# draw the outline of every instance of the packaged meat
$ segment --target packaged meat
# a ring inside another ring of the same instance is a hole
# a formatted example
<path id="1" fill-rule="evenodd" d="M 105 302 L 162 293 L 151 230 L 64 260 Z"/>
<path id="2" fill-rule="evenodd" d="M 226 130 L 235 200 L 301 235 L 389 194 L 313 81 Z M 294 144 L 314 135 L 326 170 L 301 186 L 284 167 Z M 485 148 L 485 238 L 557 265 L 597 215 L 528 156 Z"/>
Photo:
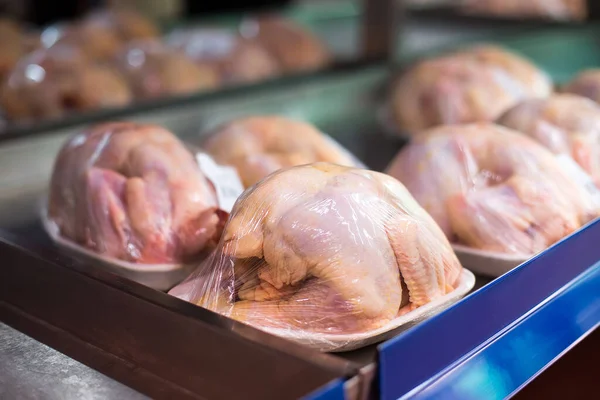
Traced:
<path id="1" fill-rule="evenodd" d="M 417 137 L 399 153 L 389 166 L 387 172 L 403 182 L 416 199 L 432 216 L 452 243 L 497 254 L 510 254 L 528 257 L 542 250 L 578 229 L 584 224 L 598 216 L 599 209 L 597 203 L 582 185 L 573 180 L 563 169 L 557 158 L 549 150 L 523 134 L 492 124 L 479 124 L 444 126 L 427 131 Z"/>
<path id="2" fill-rule="evenodd" d="M 113 60 L 125 44 L 117 34 L 111 28 L 98 24 L 94 24 L 84 20 L 71 23 L 63 23 L 50 26 L 45 29 L 42 33 L 42 44 L 47 48 L 66 45 L 75 47 L 92 62 L 107 62 Z"/>
<path id="3" fill-rule="evenodd" d="M 8 75 L 22 57 L 39 46 L 39 35 L 34 32 L 28 32 L 18 23 L 9 19 L 0 18 L 0 82 L 4 81 Z"/>
<path id="4" fill-rule="evenodd" d="M 437 125 L 493 121 L 509 108 L 525 98 L 548 96 L 552 90 L 552 84 L 548 76 L 524 59 L 517 55 L 491 45 L 480 45 L 475 47 L 421 62 L 410 69 L 393 85 L 389 107 L 398 133 L 416 134 L 421 130 Z"/>
<path id="5" fill-rule="evenodd" d="M 322 161 L 348 166 L 364 166 L 338 144 L 307 123 L 276 116 L 254 116 L 231 121 L 218 128 L 203 144 L 203 148 L 216 159 L 219 163 L 236 167 L 245 187 L 251 186 L 269 174 L 282 168 Z"/>
<path id="6" fill-rule="evenodd" d="M 589 69 L 580 73 L 572 80 L 565 85 L 562 89 L 563 92 L 570 93 L 586 97 L 600 104 L 600 69 Z"/>
<path id="7" fill-rule="evenodd" d="M 527 99 L 507 112 L 499 119 L 499 123 L 510 128 L 526 134 L 535 139 L 556 154 L 563 154 L 571 156 L 585 172 L 591 175 L 596 184 L 600 186 L 600 106 L 586 98 L 569 94 L 558 94 L 545 99 Z"/>
<path id="8" fill-rule="evenodd" d="M 197 261 L 202 252 L 218 241 L 226 213 L 220 212 L 214 188 L 202 172 L 192 153 L 170 132 L 157 126 L 122 122 L 100 124 L 70 138 L 57 156 L 50 184 L 47 215 L 61 238 L 104 257 L 136 264 L 147 264 L 149 268 L 155 264 L 189 263 Z"/>
<path id="9" fill-rule="evenodd" d="M 387 325 L 397 317 L 416 310 L 455 291 L 461 284 L 462 269 L 442 231 L 399 182 L 385 174 L 326 163 L 315 163 L 277 171 L 243 193 L 235 205 L 217 248 L 182 285 L 173 289 L 170 293 L 186 300 L 256 327 L 323 350 L 335 350 L 346 345 L 334 339 L 352 334 L 367 334 Z"/>
<path id="10" fill-rule="evenodd" d="M 517 18 L 534 18 L 558 20 L 582 20 L 586 18 L 587 14 L 587 5 L 586 0 L 480 0 L 461 0 L 460 4 L 463 10 L 472 14 Z"/>
<path id="11" fill-rule="evenodd" d="M 117 64 L 122 72 L 126 77 L 136 97 L 143 99 L 149 99 L 171 95 L 183 95 L 216 88 L 220 82 L 219 74 L 212 67 L 198 65 L 183 52 L 165 45 L 158 41 L 153 40 L 133 41 L 118 58 Z"/>
<path id="12" fill-rule="evenodd" d="M 167 43 L 174 47 L 182 50 L 192 59 L 201 65 L 213 67 L 218 72 L 222 81 L 226 83 L 246 83 L 259 81 L 275 77 L 281 72 L 277 61 L 265 48 L 256 41 L 248 40 L 239 35 L 225 29 L 209 28 L 200 28 L 189 30 L 181 30 L 173 32 L 167 37 Z"/>
<path id="13" fill-rule="evenodd" d="M 67 45 L 61 45 L 46 49 L 39 49 L 25 57 L 20 61 L 4 83 L 0 91 L 0 102 L 9 120 L 32 120 L 59 117 L 76 110 L 87 110 L 118 107 L 129 104 L 132 99 L 130 89 L 120 74 L 111 67 L 90 63 L 78 49 Z"/>
<path id="14" fill-rule="evenodd" d="M 111 9 L 99 10 L 91 13 L 84 19 L 85 23 L 95 26 L 101 26 L 114 32 L 122 41 L 126 42 L 134 40 L 139 40 L 157 38 L 160 34 L 160 30 L 154 22 L 143 15 L 127 8 Z"/>
<path id="15" fill-rule="evenodd" d="M 306 29 L 289 20 L 272 15 L 265 15 L 260 17 L 245 20 L 240 27 L 240 32 L 244 38 L 256 41 L 270 52 L 277 60 L 281 69 L 285 72 L 291 73 L 311 71 L 326 67 L 331 61 L 331 54 L 322 41 Z"/>

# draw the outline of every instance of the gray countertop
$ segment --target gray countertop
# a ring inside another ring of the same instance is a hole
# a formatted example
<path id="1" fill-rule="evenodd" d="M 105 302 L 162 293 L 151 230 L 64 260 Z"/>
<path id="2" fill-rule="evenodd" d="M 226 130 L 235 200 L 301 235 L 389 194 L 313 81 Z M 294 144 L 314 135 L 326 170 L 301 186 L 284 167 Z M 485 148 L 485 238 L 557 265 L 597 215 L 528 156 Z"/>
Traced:
<path id="1" fill-rule="evenodd" d="M 43 399 L 48 400 L 68 400 L 72 399 L 93 400 L 105 399 L 138 400 L 147 399 L 147 397 L 120 383 L 78 362 L 51 348 L 0 322 L 0 399 L 23 400 Z"/>

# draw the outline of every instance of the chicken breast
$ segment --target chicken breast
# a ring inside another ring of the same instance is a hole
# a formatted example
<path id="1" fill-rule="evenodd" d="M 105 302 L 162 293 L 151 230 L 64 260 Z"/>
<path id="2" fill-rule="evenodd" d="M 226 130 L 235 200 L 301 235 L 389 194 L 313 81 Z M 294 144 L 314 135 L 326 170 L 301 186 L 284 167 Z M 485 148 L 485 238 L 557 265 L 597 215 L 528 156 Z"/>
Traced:
<path id="1" fill-rule="evenodd" d="M 573 181 L 562 169 L 555 156 L 535 141 L 517 132 L 491 124 L 470 124 L 439 127 L 423 133 L 400 152 L 387 169 L 388 173 L 403 182 L 421 205 L 429 212 L 452 242 L 464 244 L 474 248 L 490 251 L 528 255 L 542 250 L 580 227 L 598 215 L 598 208 L 585 189 Z"/>
<path id="2" fill-rule="evenodd" d="M 58 155 L 51 178 L 48 216 L 56 224 L 63 237 L 103 255 L 123 260 L 149 264 L 178 262 L 192 260 L 210 243 L 218 240 L 220 221 L 214 189 L 200 170 L 192 155 L 173 134 L 157 126 L 128 123 L 108 123 L 93 127 L 73 137 L 67 142 Z"/>
<path id="3" fill-rule="evenodd" d="M 326 333 L 348 333 L 365 331 L 379 327 L 397 316 L 402 307 L 413 308 L 421 306 L 453 290 L 457 283 L 461 267 L 441 230 L 398 181 L 384 174 L 325 163 L 316 163 L 282 170 L 271 175 L 244 193 L 234 208 L 217 251 L 197 272 L 198 279 L 189 300 L 260 328 L 275 328 Z"/>
<path id="4" fill-rule="evenodd" d="M 568 94 L 558 94 L 545 99 L 534 99 L 526 100 L 504 114 L 498 122 L 503 125 L 526 134 L 535 139 L 556 154 L 568 154 L 593 178 L 597 185 L 600 185 L 600 108 L 597 104 L 586 98 Z"/>
<path id="5" fill-rule="evenodd" d="M 418 134 L 420 130 L 441 124 L 452 124 L 493 121 L 509 108 L 528 97 L 546 97 L 551 93 L 552 87 L 550 79 L 542 72 L 521 57 L 499 48 L 487 45 L 480 45 L 448 55 L 421 62 L 402 75 L 392 88 L 390 101 L 391 113 L 399 131 L 403 131 L 409 134 Z"/>
<path id="6" fill-rule="evenodd" d="M 255 116 L 232 121 L 219 128 L 203 143 L 203 147 L 220 163 L 236 167 L 245 187 L 251 186 L 269 174 L 282 168 L 322 161 L 349 166 L 356 166 L 360 163 L 340 146 L 325 136 L 312 126 L 306 123 L 275 116 Z"/>

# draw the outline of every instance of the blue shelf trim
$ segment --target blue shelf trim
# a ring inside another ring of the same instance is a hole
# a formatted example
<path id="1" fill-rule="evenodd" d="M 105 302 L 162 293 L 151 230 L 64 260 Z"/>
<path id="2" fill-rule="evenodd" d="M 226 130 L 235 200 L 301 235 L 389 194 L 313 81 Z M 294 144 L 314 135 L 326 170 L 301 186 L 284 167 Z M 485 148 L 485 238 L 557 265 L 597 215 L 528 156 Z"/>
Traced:
<path id="1" fill-rule="evenodd" d="M 345 400 L 344 387 L 344 381 L 341 379 L 337 379 L 332 381 L 318 389 L 314 392 L 303 398 L 302 400 Z"/>
<path id="2" fill-rule="evenodd" d="M 397 399 L 403 397 L 485 399 L 503 398 L 538 373 L 564 350 L 591 331 L 600 321 L 600 220 L 597 220 L 541 254 L 476 292 L 442 313 L 389 341 L 379 346 L 379 367 L 380 393 L 382 399 Z"/>

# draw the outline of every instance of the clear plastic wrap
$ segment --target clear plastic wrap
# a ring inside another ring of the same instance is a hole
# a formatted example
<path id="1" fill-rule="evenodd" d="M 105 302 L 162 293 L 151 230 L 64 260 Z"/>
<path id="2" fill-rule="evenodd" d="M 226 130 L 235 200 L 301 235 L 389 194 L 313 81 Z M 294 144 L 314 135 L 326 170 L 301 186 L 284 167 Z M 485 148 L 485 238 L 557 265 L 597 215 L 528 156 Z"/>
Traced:
<path id="1" fill-rule="evenodd" d="M 133 98 L 125 80 L 116 70 L 108 66 L 98 65 L 88 62 L 87 58 L 76 48 L 65 45 L 58 45 L 48 49 L 39 49 L 25 57 L 19 62 L 2 86 L 0 94 L 0 102 L 9 120 L 30 120 L 59 117 L 71 111 L 118 107 L 129 104 Z"/>
<path id="2" fill-rule="evenodd" d="M 587 16 L 587 5 L 586 0 L 458 0 L 463 11 L 474 14 L 501 17 L 524 18 L 533 18 L 559 20 L 584 20 Z"/>
<path id="3" fill-rule="evenodd" d="M 215 88 L 220 84 L 220 78 L 218 72 L 213 67 L 198 65 L 182 51 L 169 47 L 158 41 L 152 40 L 144 40 L 130 43 L 125 50 L 118 58 L 117 64 L 129 83 L 136 97 L 143 99 L 148 99 L 171 95 L 182 95 Z"/>
<path id="4" fill-rule="evenodd" d="M 84 20 L 86 24 L 103 27 L 116 33 L 120 39 L 126 42 L 134 40 L 139 40 L 157 38 L 160 34 L 160 30 L 154 22 L 143 15 L 127 8 L 112 9 L 98 10 L 89 14 Z"/>
<path id="5" fill-rule="evenodd" d="M 399 133 L 415 134 L 419 131 L 436 125 L 493 121 L 506 110 L 525 98 L 532 97 L 547 97 L 552 91 L 552 83 L 548 76 L 520 56 L 491 45 L 481 45 L 421 62 L 402 75 L 398 81 L 393 85 L 389 107 Z"/>
<path id="6" fill-rule="evenodd" d="M 229 122 L 220 127 L 204 141 L 202 147 L 221 164 L 234 166 L 237 170 L 245 187 L 251 186 L 269 174 L 282 168 L 322 161 L 348 166 L 365 167 L 355 157 L 330 138 L 319 131 L 311 125 L 307 123 L 276 116 L 255 116 L 240 119 Z"/>
<path id="7" fill-rule="evenodd" d="M 316 163 L 279 170 L 246 191 L 238 200 L 225 227 L 222 239 L 213 253 L 187 281 L 169 293 L 256 327 L 319 349 L 332 351 L 345 346 L 344 338 L 356 333 L 363 339 L 403 314 L 414 311 L 453 292 L 460 285 L 462 269 L 443 233 L 435 223 L 398 181 L 384 174 L 325 163 Z"/>
<path id="8" fill-rule="evenodd" d="M 220 210 L 215 189 L 200 168 L 192 153 L 169 131 L 153 125 L 141 125 L 123 122 L 101 124 L 74 136 L 63 147 L 56 160 L 50 184 L 47 212 L 47 219 L 51 221 L 60 237 L 104 257 L 139 264 L 170 264 L 196 262 L 202 253 L 218 241 L 227 213 Z"/>
<path id="9" fill-rule="evenodd" d="M 226 29 L 207 28 L 184 29 L 170 33 L 166 40 L 170 45 L 182 50 L 192 59 L 201 65 L 209 66 L 215 69 L 225 83 L 242 83 L 255 82 L 274 77 L 280 74 L 280 70 L 277 60 L 257 41 L 248 40 Z"/>
<path id="10" fill-rule="evenodd" d="M 600 185 L 600 106 L 586 98 L 569 94 L 558 94 L 545 99 L 532 99 L 526 100 L 504 114 L 498 122 L 503 125 L 532 137 L 556 154 L 565 154 L 571 156 L 594 180 L 596 185 Z"/>
<path id="11" fill-rule="evenodd" d="M 326 67 L 331 63 L 332 57 L 325 44 L 308 30 L 290 20 L 272 15 L 265 15 L 260 17 L 245 20 L 240 27 L 240 33 L 245 39 L 256 41 L 276 58 L 282 71 L 290 73 L 311 71 Z"/>
<path id="12" fill-rule="evenodd" d="M 580 73 L 562 88 L 562 92 L 570 93 L 586 97 L 600 104 L 600 69 L 589 69 Z"/>
<path id="13" fill-rule="evenodd" d="M 452 243 L 465 245 L 471 248 L 506 254 L 531 255 L 540 251 L 574 231 L 597 216 L 600 210 L 596 199 L 580 184 L 571 178 L 563 169 L 557 158 L 552 153 L 530 138 L 520 133 L 496 125 L 483 124 L 444 126 L 432 129 L 413 139 L 411 143 L 399 153 L 387 169 L 388 173 L 403 182 L 415 198 L 433 217 Z"/>

